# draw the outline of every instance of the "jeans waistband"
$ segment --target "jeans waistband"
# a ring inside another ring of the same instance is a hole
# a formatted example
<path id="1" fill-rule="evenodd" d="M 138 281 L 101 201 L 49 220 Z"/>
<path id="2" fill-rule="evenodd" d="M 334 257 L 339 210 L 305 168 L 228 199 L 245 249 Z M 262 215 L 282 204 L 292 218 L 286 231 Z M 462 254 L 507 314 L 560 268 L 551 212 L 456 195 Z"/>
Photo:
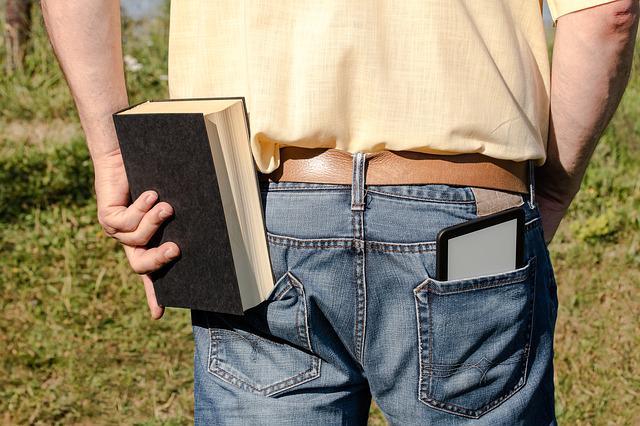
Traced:
<path id="1" fill-rule="evenodd" d="M 514 192 L 525 194 L 529 192 L 527 170 L 527 163 L 493 158 L 477 153 L 471 153 L 451 155 L 441 155 L 410 151 L 397 151 L 384 150 L 373 152 L 362 152 L 366 160 L 364 175 L 369 185 L 442 184 L 456 186 L 470 186 Z M 330 183 L 348 185 L 352 183 L 354 153 L 331 148 L 304 148 L 292 146 L 280 148 L 280 166 L 268 174 L 261 174 L 259 179 L 279 182 Z"/>
<path id="2" fill-rule="evenodd" d="M 352 161 L 352 173 L 351 196 L 351 210 L 364 210 L 365 201 L 366 171 L 367 155 L 363 152 L 357 152 L 353 154 Z M 535 167 L 534 162 L 530 160 L 527 165 L 528 171 L 528 186 L 529 190 L 528 199 L 529 207 L 533 209 L 535 206 Z"/>

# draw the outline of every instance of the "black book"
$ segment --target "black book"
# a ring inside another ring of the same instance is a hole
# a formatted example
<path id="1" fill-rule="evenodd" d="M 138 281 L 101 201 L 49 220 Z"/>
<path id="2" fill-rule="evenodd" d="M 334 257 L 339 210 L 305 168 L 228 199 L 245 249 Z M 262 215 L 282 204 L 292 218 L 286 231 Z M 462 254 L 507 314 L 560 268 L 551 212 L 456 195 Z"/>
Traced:
<path id="1" fill-rule="evenodd" d="M 160 228 L 148 246 L 155 247 L 167 241 L 174 241 L 182 249 L 180 258 L 151 275 L 158 303 L 166 307 L 180 307 L 225 313 L 240 314 L 266 299 L 274 285 L 268 249 L 256 167 L 250 150 L 249 127 L 244 98 L 207 98 L 148 101 L 115 113 L 113 117 L 131 193 L 131 199 L 136 200 L 145 190 L 156 190 L 160 200 L 168 202 L 174 208 L 174 216 Z"/>

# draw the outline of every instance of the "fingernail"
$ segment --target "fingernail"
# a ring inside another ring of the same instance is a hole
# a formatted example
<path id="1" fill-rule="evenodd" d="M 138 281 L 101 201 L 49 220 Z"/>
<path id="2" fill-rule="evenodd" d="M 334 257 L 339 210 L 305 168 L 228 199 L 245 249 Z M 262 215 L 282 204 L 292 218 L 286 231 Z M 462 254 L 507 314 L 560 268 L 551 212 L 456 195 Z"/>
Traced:
<path id="1" fill-rule="evenodd" d="M 171 247 L 171 248 L 166 249 L 164 253 L 167 258 L 171 258 L 176 256 L 177 255 L 177 251 L 175 248 Z"/>
<path id="2" fill-rule="evenodd" d="M 149 203 L 149 204 L 154 202 L 156 198 L 156 194 L 154 193 L 150 193 L 146 198 L 147 203 Z"/>
<path id="3" fill-rule="evenodd" d="M 159 216 L 161 219 L 165 219 L 169 217 L 170 215 L 170 214 L 167 210 L 163 209 L 162 208 L 159 212 Z"/>

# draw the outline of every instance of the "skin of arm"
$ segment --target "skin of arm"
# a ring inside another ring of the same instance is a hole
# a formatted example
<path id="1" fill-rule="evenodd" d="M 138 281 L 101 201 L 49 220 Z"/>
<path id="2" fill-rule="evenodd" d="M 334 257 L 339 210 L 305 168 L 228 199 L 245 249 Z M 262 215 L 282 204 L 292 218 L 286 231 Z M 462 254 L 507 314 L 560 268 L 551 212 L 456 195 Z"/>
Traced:
<path id="1" fill-rule="evenodd" d="M 146 249 L 146 245 L 161 223 L 174 213 L 169 203 L 157 202 L 157 194 L 153 191 L 147 191 L 131 204 L 129 198 L 129 189 L 112 119 L 113 113 L 128 106 L 122 55 L 120 5 L 118 0 L 71 1 L 67 0 L 41 0 L 41 7 L 49 38 L 69 86 L 77 108 L 95 170 L 95 186 L 99 221 L 106 233 L 123 244 L 128 259 L 134 271 L 141 275 L 151 315 L 154 319 L 160 318 L 165 310 L 157 303 L 151 280 L 147 274 L 179 256 L 179 247 L 174 243 L 168 242 L 156 248 Z"/>
<path id="2" fill-rule="evenodd" d="M 550 123 L 546 163 L 536 171 L 536 193 L 546 241 L 550 242 L 570 204 L 579 189 L 589 161 L 598 141 L 618 106 L 629 79 L 638 24 L 639 0 L 619 0 L 560 16 L 557 22 L 552 61 L 550 109 Z"/>

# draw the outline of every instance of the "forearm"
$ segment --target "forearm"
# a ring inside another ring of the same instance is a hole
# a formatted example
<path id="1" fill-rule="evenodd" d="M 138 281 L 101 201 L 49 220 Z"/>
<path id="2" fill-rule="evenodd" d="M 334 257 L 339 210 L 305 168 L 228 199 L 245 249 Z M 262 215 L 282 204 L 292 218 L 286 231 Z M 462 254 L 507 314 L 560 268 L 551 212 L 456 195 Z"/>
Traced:
<path id="1" fill-rule="evenodd" d="M 157 247 L 147 248 L 147 244 L 158 229 L 173 213 L 172 207 L 166 202 L 157 202 L 157 192 L 147 190 L 135 200 L 129 200 L 128 184 L 112 120 L 112 114 L 128 105 L 122 58 L 120 20 L 120 5 L 118 0 L 41 0 L 43 15 L 52 45 L 70 88 L 77 107 L 95 168 L 95 185 L 99 220 L 106 233 L 124 245 L 126 255 L 134 271 L 142 275 L 149 308 L 153 318 L 157 319 L 162 316 L 163 308 L 158 305 L 151 280 L 147 274 L 160 268 L 180 255 L 179 247 L 174 242 L 166 242 Z"/>
<path id="2" fill-rule="evenodd" d="M 119 151 L 111 114 L 128 105 L 122 58 L 120 19 L 120 5 L 118 0 L 71 1 L 67 0 L 42 0 L 41 5 L 49 37 L 74 99 L 92 158 L 98 168 L 102 160 Z"/>
<path id="3" fill-rule="evenodd" d="M 620 0 L 560 17 L 557 24 L 553 55 L 551 82 L 551 112 L 547 156 L 547 162 L 539 171 L 540 188 L 546 196 L 567 207 L 578 190 L 589 160 L 597 142 L 617 107 L 629 78 L 637 27 L 638 0 Z"/>

